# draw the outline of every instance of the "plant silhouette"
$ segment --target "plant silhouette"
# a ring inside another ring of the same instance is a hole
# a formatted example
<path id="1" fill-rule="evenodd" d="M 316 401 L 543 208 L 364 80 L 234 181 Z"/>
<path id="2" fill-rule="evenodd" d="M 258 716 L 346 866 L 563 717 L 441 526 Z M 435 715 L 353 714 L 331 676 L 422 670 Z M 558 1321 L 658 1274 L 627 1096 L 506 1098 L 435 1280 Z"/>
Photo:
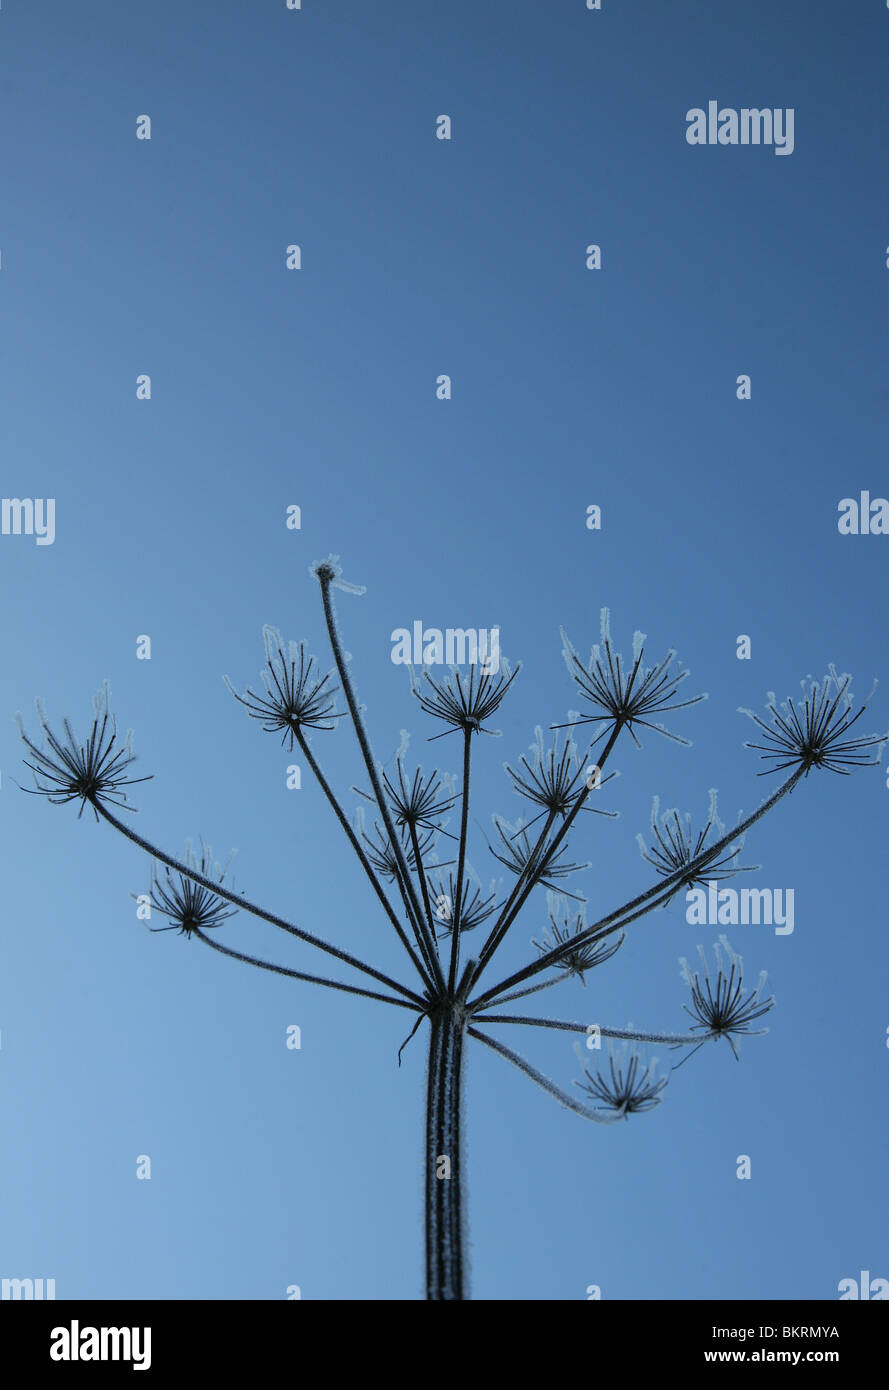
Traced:
<path id="1" fill-rule="evenodd" d="M 854 728 L 868 702 L 853 713 L 849 678 L 831 667 L 822 681 L 803 683 L 802 698 L 777 704 L 771 695 L 764 716 L 746 711 L 758 728 L 750 745 L 769 765 L 762 773 L 787 773 L 769 797 L 730 831 L 719 821 L 712 793 L 708 818 L 698 834 L 675 810 L 651 815 L 652 846 L 640 845 L 658 880 L 640 894 L 592 923 L 561 882 L 583 866 L 566 860 L 567 838 L 582 813 L 613 814 L 593 804 L 612 775 L 604 770 L 624 733 L 637 745 L 642 728 L 687 743 L 659 722 L 662 715 L 691 707 L 706 696 L 682 697 L 686 677 L 671 650 L 657 665 L 644 664 L 644 635 L 636 633 L 629 663 L 613 648 L 607 612 L 603 610 L 600 640 L 585 663 L 563 634 L 566 666 L 585 708 L 567 724 L 553 725 L 551 742 L 538 728 L 532 756 L 505 770 L 515 790 L 529 805 L 530 819 L 516 824 L 494 817 L 496 840 L 488 847 L 514 880 L 503 900 L 484 892 L 468 865 L 472 748 L 499 710 L 518 673 L 507 666 L 486 674 L 474 667 L 434 679 L 426 668 L 411 685 L 423 713 L 443 727 L 433 738 L 457 734 L 463 760 L 459 791 L 440 772 L 409 771 L 402 751 L 390 776 L 374 757 L 339 632 L 333 590 L 363 591 L 344 581 L 335 556 L 313 567 L 336 669 L 322 675 L 302 644 L 285 644 L 276 631 L 266 628 L 263 688 L 234 695 L 263 727 L 302 752 L 413 969 L 409 985 L 235 893 L 205 848 L 177 860 L 133 831 L 117 812 L 128 811 L 127 788 L 146 779 L 128 776 L 134 757 L 129 737 L 121 742 L 110 710 L 107 684 L 94 702 L 94 718 L 86 741 L 79 744 L 67 719 L 58 738 L 37 704 L 45 744 L 33 741 L 19 724 L 35 786 L 27 789 L 57 804 L 79 801 L 153 857 L 150 905 L 180 932 L 232 958 L 292 979 L 370 998 L 414 1015 L 411 1037 L 424 1020 L 429 1023 L 425 1139 L 426 1297 L 437 1301 L 467 1298 L 463 1062 L 468 1039 L 491 1049 L 576 1113 L 597 1124 L 610 1124 L 659 1105 L 668 1078 L 641 1057 L 640 1044 L 661 1043 L 689 1057 L 706 1042 L 725 1039 L 737 1058 L 737 1043 L 774 1005 L 762 974 L 755 988 L 745 990 L 740 959 L 724 939 L 715 949 L 715 974 L 701 951 L 703 974 L 682 968 L 690 993 L 690 1032 L 595 1029 L 609 1041 L 608 1064 L 595 1068 L 576 1042 L 583 1073 L 576 1095 L 563 1090 L 489 1031 L 494 1027 L 549 1028 L 589 1036 L 586 1023 L 501 1012 L 503 1006 L 600 967 L 617 952 L 630 926 L 685 887 L 742 872 L 736 861 L 746 832 L 815 770 L 840 773 L 877 763 L 887 735 L 860 735 Z M 213 934 L 238 910 L 254 915 L 375 983 L 376 989 L 297 970 L 228 947 Z M 367 833 L 362 812 L 354 829 L 307 739 L 310 733 L 333 732 L 344 719 L 353 727 L 370 791 L 356 790 L 372 808 L 373 834 Z M 537 956 L 505 978 L 497 979 L 493 959 L 536 887 L 547 890 L 550 928 L 534 945 Z M 458 834 L 447 831 L 448 815 L 459 811 Z M 448 860 L 438 860 L 438 845 L 447 846 Z"/>

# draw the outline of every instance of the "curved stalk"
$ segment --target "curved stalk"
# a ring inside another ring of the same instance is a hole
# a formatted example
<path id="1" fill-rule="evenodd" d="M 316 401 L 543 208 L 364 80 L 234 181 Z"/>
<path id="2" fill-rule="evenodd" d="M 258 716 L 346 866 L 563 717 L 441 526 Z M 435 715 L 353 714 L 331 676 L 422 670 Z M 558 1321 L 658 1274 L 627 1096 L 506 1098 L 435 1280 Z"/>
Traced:
<path id="1" fill-rule="evenodd" d="M 670 896 L 677 885 L 711 861 L 715 854 L 730 845 L 771 809 L 785 795 L 792 790 L 805 772 L 805 767 L 800 767 L 754 813 L 696 858 L 669 876 L 662 879 L 650 889 L 598 921 L 572 939 L 572 946 L 577 946 L 601 939 L 646 913 Z M 559 962 L 560 955 L 564 953 L 564 947 L 554 949 L 490 989 L 471 1003 L 474 1010 L 487 1004 L 498 994 Z"/>
<path id="2" fill-rule="evenodd" d="M 475 979 L 479 979 L 482 972 L 505 937 L 508 931 L 540 877 L 567 835 L 590 792 L 591 788 L 587 786 L 578 794 L 572 807 L 547 849 L 539 871 L 526 874 L 524 884 L 520 875 L 507 902 L 481 953 Z M 604 767 L 620 735 L 622 723 L 616 722 L 597 764 L 600 770 Z M 550 812 L 526 867 L 535 863 L 555 817 L 555 812 Z"/>
<path id="3" fill-rule="evenodd" d="M 464 888 L 463 879 L 465 864 L 468 829 L 472 728 L 465 728 L 464 734 L 463 779 L 461 817 L 456 884 L 457 900 L 453 914 L 451 948 L 448 987 L 450 995 L 454 994 L 459 953 L 459 938 Z"/>
<path id="4" fill-rule="evenodd" d="M 431 980 L 413 949 L 360 843 L 311 751 L 301 729 L 297 729 L 296 738 L 305 759 L 348 838 L 349 842 L 385 911 L 425 986 L 430 987 Z M 418 935 L 418 944 L 422 950 L 421 940 Z"/>
<path id="5" fill-rule="evenodd" d="M 423 903 L 426 913 L 426 919 L 434 932 L 433 916 L 425 868 L 424 868 L 419 838 L 416 825 L 412 823 L 409 827 L 409 832 L 417 875 L 421 888 Z M 409 907 L 405 898 L 406 911 Z M 429 963 L 430 971 L 432 968 L 431 961 Z M 422 939 L 418 937 L 418 945 Z"/>
<path id="6" fill-rule="evenodd" d="M 603 1037 L 643 1042 L 673 1045 L 686 1045 L 699 1044 L 713 1036 L 713 1033 L 681 1035 L 601 1028 L 597 1026 L 598 1034 Z M 587 1034 L 590 1025 L 531 1017 L 483 1014 L 473 1014 L 473 1022 L 492 1022 L 553 1028 L 580 1034 Z"/>
<path id="7" fill-rule="evenodd" d="M 238 960 L 286 977 L 324 986 L 375 1000 L 392 1004 L 418 1012 L 417 1006 L 409 1001 L 298 971 L 261 959 L 227 946 L 205 935 L 200 928 L 191 928 L 191 934 L 197 936 L 204 944 L 221 953 Z M 423 1016 L 421 1012 L 418 1024 Z"/>
<path id="8" fill-rule="evenodd" d="M 100 802 L 96 800 L 90 803 L 109 824 L 154 858 L 236 906 L 352 966 L 398 992 L 422 1009 L 426 1010 L 426 1001 L 405 986 L 348 953 L 290 924 L 286 920 L 266 911 L 158 848 L 120 821 Z"/>
<path id="9" fill-rule="evenodd" d="M 623 1107 L 612 1113 L 595 1110 L 585 1105 L 563 1090 L 518 1054 L 472 1027 L 468 1027 L 468 1033 L 505 1058 L 565 1107 L 596 1123 L 603 1124 L 610 1124 L 624 1118 L 625 1111 Z"/>
<path id="10" fill-rule="evenodd" d="M 329 575 L 319 575 L 323 608 L 332 651 L 365 765 L 403 883 L 406 896 L 411 906 L 418 929 L 425 938 L 428 956 L 432 962 L 436 985 L 440 990 L 444 991 L 444 981 L 434 940 L 430 935 L 430 929 L 424 921 L 422 911 L 380 781 L 337 631 L 333 602 L 330 592 L 332 580 Z"/>

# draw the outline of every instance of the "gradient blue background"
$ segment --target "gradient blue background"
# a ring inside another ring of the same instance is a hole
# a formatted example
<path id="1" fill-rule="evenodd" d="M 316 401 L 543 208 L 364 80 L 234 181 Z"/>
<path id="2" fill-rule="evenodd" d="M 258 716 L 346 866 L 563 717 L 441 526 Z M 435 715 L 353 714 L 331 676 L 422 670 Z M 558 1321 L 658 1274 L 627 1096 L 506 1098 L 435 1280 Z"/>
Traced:
<path id="1" fill-rule="evenodd" d="M 872 3 L 619 3 L 358 3 L 82 3 L 3 6 L 0 440 L 4 496 L 56 497 L 56 543 L 0 536 L 4 658 L 0 672 L 3 879 L 0 981 L 0 1276 L 55 1277 L 57 1297 L 264 1298 L 404 1299 L 422 1296 L 422 1117 L 426 1029 L 395 1062 L 408 1014 L 268 976 L 138 922 L 130 894 L 148 891 L 149 861 L 107 827 L 24 795 L 16 709 L 35 732 L 34 696 L 83 733 L 102 680 L 152 782 L 135 789 L 136 828 L 174 853 L 201 835 L 223 859 L 236 846 L 235 886 L 407 980 L 400 950 L 316 787 L 285 791 L 286 752 L 237 706 L 221 682 L 256 683 L 267 622 L 329 661 L 311 564 L 333 551 L 367 595 L 337 597 L 378 757 L 391 761 L 405 726 L 422 765 L 457 771 L 457 738 L 438 742 L 388 653 L 395 626 L 501 626 L 504 653 L 524 669 L 475 762 L 472 862 L 486 882 L 497 867 L 483 844 L 492 811 L 521 813 L 501 768 L 577 702 L 560 655 L 559 624 L 586 654 L 608 604 L 618 648 L 642 627 L 655 657 L 674 644 L 710 702 L 671 717 L 691 750 L 654 736 L 618 749 L 606 799 L 620 820 L 589 818 L 571 843 L 592 912 L 608 910 L 651 882 L 634 837 L 648 827 L 652 793 L 700 818 L 714 785 L 727 820 L 766 792 L 741 714 L 837 663 L 862 698 L 881 677 L 864 732 L 889 724 L 885 537 L 840 537 L 836 503 L 862 489 L 889 496 L 886 462 L 886 7 Z M 742 926 L 728 933 L 753 983 L 765 967 L 778 1000 L 768 1037 L 703 1049 L 673 1080 L 658 1110 L 605 1130 L 565 1111 L 492 1052 L 473 1046 L 467 1089 L 474 1297 L 583 1300 L 591 1283 L 607 1298 L 835 1298 L 841 1278 L 889 1274 L 886 1235 L 886 776 L 874 768 L 848 779 L 816 774 L 749 836 L 742 862 L 764 866 L 749 882 L 796 890 L 795 934 Z M 539 999 L 557 1015 L 663 1030 L 687 1022 L 678 960 L 719 932 L 687 926 L 680 901 L 635 925 L 612 963 Z M 709 101 L 796 109 L 795 151 L 688 146 L 684 113 Z M 496 1033 L 567 1087 L 579 1071 L 570 1036 L 502 1027 Z M 225 941 L 323 974 L 323 957 L 243 915 L 225 928 Z M 351 812 L 361 772 L 347 726 L 312 743 Z M 546 923 L 542 890 L 497 959 L 516 967 Z M 302 246 L 303 270 L 284 270 L 285 246 Z M 453 400 L 435 399 L 437 374 L 453 376 Z M 602 532 L 584 528 L 590 503 L 604 509 Z M 603 247 L 602 271 L 584 268 L 590 242 Z M 138 374 L 152 375 L 152 401 L 136 401 Z M 752 636 L 752 661 L 736 660 L 737 634 Z M 440 112 L 454 121 L 450 143 L 434 138 Z M 302 506 L 302 531 L 284 528 L 289 503 Z M 752 375 L 752 401 L 735 399 L 739 373 Z M 152 1156 L 151 1182 L 135 1180 L 139 1153 Z M 152 661 L 136 661 L 138 635 L 152 636 Z M 151 143 L 134 138 L 140 114 L 152 116 Z M 300 1025 L 302 1050 L 285 1049 L 285 1028 Z M 740 1153 L 752 1157 L 752 1180 L 735 1178 Z"/>

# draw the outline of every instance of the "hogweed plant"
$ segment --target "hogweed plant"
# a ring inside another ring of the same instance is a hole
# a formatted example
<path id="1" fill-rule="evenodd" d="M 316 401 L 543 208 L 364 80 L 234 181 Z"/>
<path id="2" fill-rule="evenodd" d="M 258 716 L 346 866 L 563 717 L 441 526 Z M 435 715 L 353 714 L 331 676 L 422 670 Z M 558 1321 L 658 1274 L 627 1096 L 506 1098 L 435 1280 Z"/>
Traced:
<path id="1" fill-rule="evenodd" d="M 580 828 L 582 813 L 612 814 L 588 803 L 610 778 L 601 774 L 624 735 L 638 746 L 641 729 L 687 744 L 659 722 L 662 715 L 689 708 L 706 696 L 683 697 L 687 675 L 671 650 L 657 665 L 644 664 L 644 634 L 635 633 L 631 662 L 614 650 L 605 609 L 598 643 L 585 663 L 563 632 L 565 664 L 585 709 L 553 728 L 550 742 L 538 728 L 532 754 L 504 767 L 513 787 L 528 804 L 529 819 L 513 823 L 495 816 L 492 853 L 513 880 L 502 901 L 482 887 L 468 865 L 472 753 L 517 678 L 504 662 L 489 674 L 472 667 L 435 679 L 427 668 L 411 681 L 421 711 L 439 727 L 430 739 L 456 735 L 463 766 L 459 787 L 445 774 L 408 769 L 404 742 L 391 775 L 375 759 L 337 624 L 333 590 L 364 591 L 343 581 L 335 556 L 313 568 L 336 669 L 322 675 L 302 644 L 285 645 L 276 631 L 266 628 L 263 688 L 232 693 L 263 728 L 302 753 L 413 970 L 410 984 L 397 980 L 367 962 L 235 893 L 205 848 L 181 862 L 136 833 L 117 813 L 128 810 L 134 757 L 129 739 L 119 740 L 106 686 L 94 702 L 94 718 L 86 742 L 79 744 L 68 720 L 58 737 L 38 704 L 43 746 L 22 732 L 37 793 L 56 803 L 79 802 L 147 852 L 153 859 L 150 904 L 178 932 L 239 961 L 295 980 L 369 998 L 414 1015 L 410 1038 L 425 1019 L 429 1027 L 425 1128 L 425 1237 L 427 1298 L 458 1301 L 468 1296 L 464 1194 L 464 1052 L 470 1039 L 492 1050 L 577 1114 L 596 1124 L 612 1124 L 659 1105 L 668 1078 L 644 1061 L 639 1045 L 657 1043 L 690 1056 L 705 1043 L 725 1039 L 736 1058 L 738 1038 L 767 1030 L 754 1027 L 774 1005 L 762 974 L 755 989 L 745 988 L 740 960 L 723 936 L 712 971 L 701 948 L 703 974 L 682 963 L 692 1023 L 686 1033 L 595 1028 L 608 1042 L 608 1062 L 596 1069 L 576 1042 L 583 1073 L 575 1095 L 565 1091 L 490 1032 L 503 1027 L 549 1028 L 588 1036 L 589 1025 L 568 1020 L 503 1012 L 503 1006 L 596 969 L 618 952 L 628 928 L 686 887 L 741 872 L 737 860 L 746 832 L 814 771 L 848 772 L 877 762 L 888 735 L 861 735 L 855 727 L 868 702 L 853 712 L 849 678 L 831 667 L 822 681 L 803 682 L 802 698 L 778 704 L 771 694 L 764 716 L 746 710 L 758 729 L 749 745 L 769 764 L 759 775 L 788 774 L 754 812 L 727 831 L 718 818 L 713 792 L 707 820 L 698 832 L 673 809 L 662 816 L 655 800 L 650 846 L 640 845 L 658 879 L 632 900 L 588 923 L 582 897 L 568 893 L 563 881 L 585 865 L 566 860 L 569 832 Z M 290 968 L 230 947 L 214 934 L 238 911 L 254 915 L 365 978 L 360 985 Z M 349 721 L 364 765 L 357 830 L 321 769 L 309 736 L 332 731 Z M 494 957 L 537 888 L 546 889 L 548 927 L 531 941 L 537 954 L 521 968 L 498 979 Z M 457 813 L 458 834 L 446 829 L 450 813 Z"/>

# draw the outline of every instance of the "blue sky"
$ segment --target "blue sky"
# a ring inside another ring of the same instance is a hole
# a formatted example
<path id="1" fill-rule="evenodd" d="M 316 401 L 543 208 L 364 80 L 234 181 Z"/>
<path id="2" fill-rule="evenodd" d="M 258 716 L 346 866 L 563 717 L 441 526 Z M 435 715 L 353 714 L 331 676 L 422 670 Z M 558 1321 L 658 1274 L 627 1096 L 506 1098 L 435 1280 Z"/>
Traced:
<path id="1" fill-rule="evenodd" d="M 0 535 L 4 642 L 0 735 L 4 864 L 0 1015 L 2 1276 L 55 1277 L 58 1298 L 254 1298 L 407 1299 L 422 1296 L 422 1115 L 426 1030 L 396 1059 L 408 1014 L 252 971 L 176 935 L 149 935 L 129 895 L 148 891 L 149 860 L 106 826 L 24 795 L 16 710 L 35 732 L 34 697 L 85 732 L 93 694 L 107 677 L 119 726 L 135 730 L 137 830 L 175 854 L 200 836 L 232 864 L 238 890 L 408 981 L 407 965 L 317 787 L 285 788 L 288 754 L 237 705 L 222 682 L 256 683 L 266 622 L 331 664 L 311 564 L 333 552 L 366 594 L 337 596 L 341 625 L 378 758 L 390 767 L 404 728 L 421 766 L 458 772 L 458 748 L 421 713 L 389 651 L 395 627 L 500 627 L 502 651 L 523 670 L 475 758 L 471 862 L 486 884 L 498 867 L 485 846 L 492 812 L 522 812 L 502 769 L 578 702 L 561 657 L 560 624 L 585 656 L 607 605 L 619 650 L 642 628 L 657 659 L 673 646 L 708 701 L 671 717 L 690 749 L 652 735 L 617 747 L 605 799 L 620 819 L 590 818 L 570 842 L 591 915 L 614 907 L 651 883 L 634 837 L 648 828 L 652 795 L 701 819 L 714 786 L 726 821 L 755 808 L 767 788 L 742 714 L 836 664 L 862 699 L 879 677 L 864 732 L 889 727 L 885 537 L 838 534 L 841 498 L 888 495 L 886 382 L 885 7 L 627 3 L 343 3 L 59 4 L 3 7 L 0 431 L 4 496 L 56 498 L 55 543 Z M 871 768 L 847 779 L 816 773 L 750 834 L 741 862 L 763 865 L 751 883 L 795 890 L 795 933 L 741 925 L 729 934 L 753 985 L 764 968 L 777 998 L 767 1037 L 704 1048 L 672 1080 L 657 1110 L 605 1129 L 570 1114 L 487 1049 L 472 1047 L 467 1078 L 473 1296 L 488 1299 L 664 1298 L 836 1298 L 839 1280 L 886 1266 L 886 773 Z M 687 1022 L 678 961 L 719 931 L 687 925 L 680 900 L 634 925 L 613 961 L 540 997 L 542 1014 L 671 1031 Z M 688 145 L 686 111 L 719 105 L 795 109 L 795 149 Z M 580 1073 L 570 1035 L 502 1027 L 495 1033 L 567 1088 Z M 323 974 L 322 957 L 242 914 L 223 929 L 230 944 Z M 363 776 L 346 721 L 311 743 L 351 814 Z M 547 919 L 540 889 L 498 956 L 506 970 L 524 963 Z M 151 1155 L 152 1180 L 136 1181 L 136 1155 Z M 434 137 L 440 113 L 452 116 L 451 141 Z M 301 246 L 302 270 L 284 268 L 289 244 Z M 302 529 L 285 528 L 287 505 L 301 506 Z M 139 635 L 151 635 L 151 661 L 135 659 Z M 439 374 L 452 377 L 452 399 L 435 398 Z M 751 660 L 736 659 L 737 635 L 751 636 Z M 751 1180 L 736 1179 L 737 1155 L 751 1156 Z M 584 525 L 591 504 L 603 508 L 600 532 Z M 301 1027 L 301 1050 L 284 1047 L 289 1024 Z"/>

